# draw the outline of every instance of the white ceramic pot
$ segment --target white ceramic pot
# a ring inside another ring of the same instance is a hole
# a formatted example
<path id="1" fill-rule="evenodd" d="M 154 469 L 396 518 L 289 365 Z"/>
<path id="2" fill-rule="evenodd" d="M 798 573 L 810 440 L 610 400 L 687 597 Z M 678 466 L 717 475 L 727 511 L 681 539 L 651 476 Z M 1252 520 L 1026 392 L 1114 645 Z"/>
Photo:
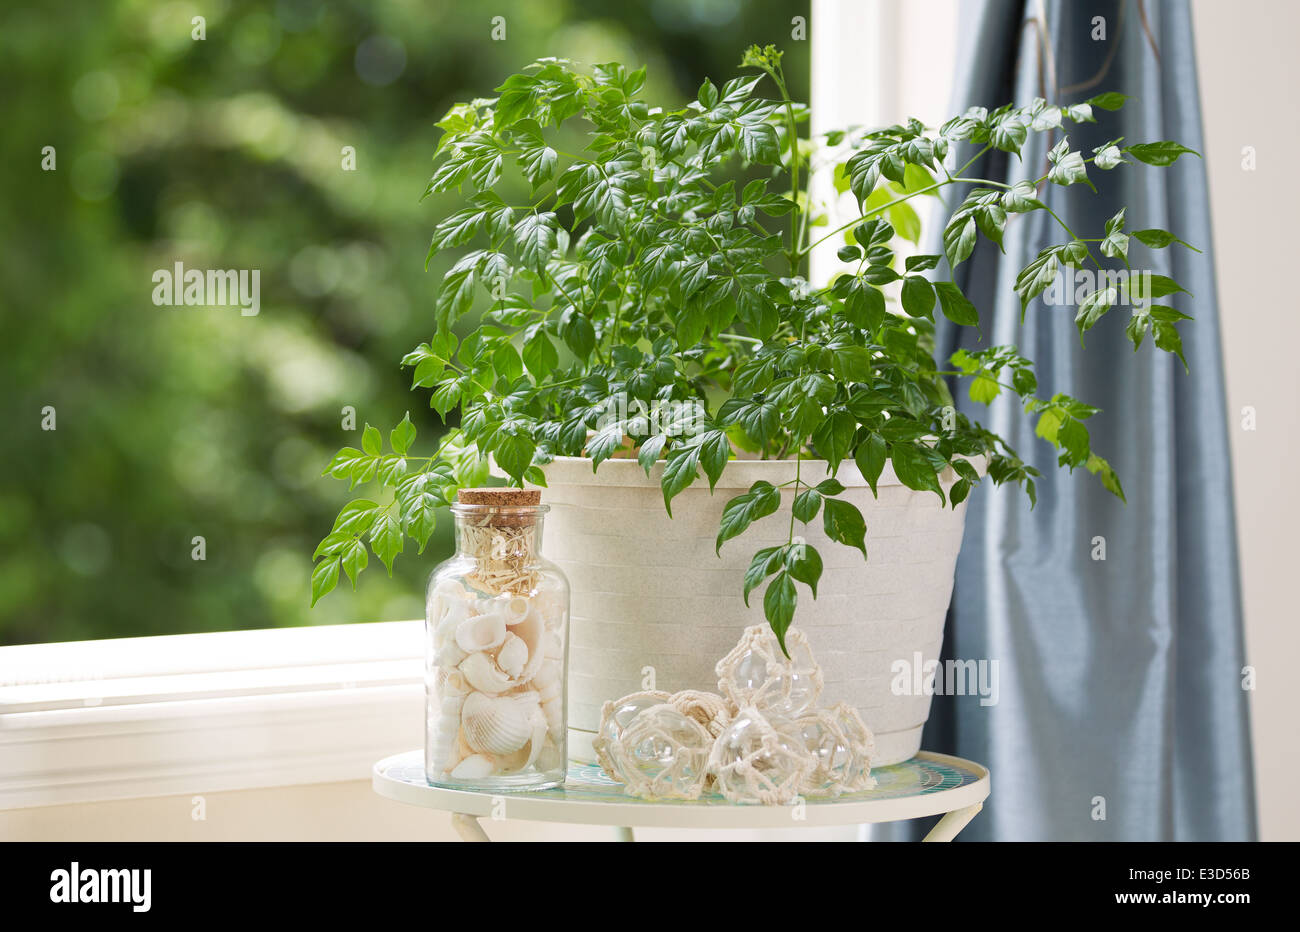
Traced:
<path id="1" fill-rule="evenodd" d="M 756 549 L 787 542 L 792 492 L 786 491 L 782 510 L 759 521 L 715 555 L 715 540 L 724 503 L 762 478 L 777 485 L 795 477 L 794 461 L 733 460 L 711 494 L 704 476 L 672 501 L 673 517 L 666 515 L 659 480 L 662 463 L 648 476 L 634 460 L 607 460 L 594 474 L 589 459 L 561 457 L 546 466 L 548 516 L 543 550 L 565 571 L 572 585 L 568 747 L 577 759 L 594 760 L 590 747 L 604 702 L 647 687 L 650 677 L 658 690 L 716 689 L 715 664 L 736 642 L 745 626 L 764 622 L 761 588 L 752 593 L 748 609 L 742 598 L 744 573 Z M 827 538 L 818 519 L 795 528 L 820 554 L 825 566 L 816 601 L 801 583 L 795 624 L 805 630 L 826 678 L 823 704 L 845 701 L 857 707 L 875 734 L 878 766 L 906 760 L 917 752 L 930 704 L 928 695 L 895 695 L 891 688 L 893 662 L 938 659 L 964 523 L 965 503 L 955 510 L 941 505 L 937 496 L 903 487 L 887 464 L 875 497 L 852 462 L 844 462 L 836 476 L 866 518 L 868 556 Z M 827 476 L 825 461 L 803 461 L 801 479 L 814 484 Z M 957 478 L 950 469 L 943 478 L 946 489 Z"/>

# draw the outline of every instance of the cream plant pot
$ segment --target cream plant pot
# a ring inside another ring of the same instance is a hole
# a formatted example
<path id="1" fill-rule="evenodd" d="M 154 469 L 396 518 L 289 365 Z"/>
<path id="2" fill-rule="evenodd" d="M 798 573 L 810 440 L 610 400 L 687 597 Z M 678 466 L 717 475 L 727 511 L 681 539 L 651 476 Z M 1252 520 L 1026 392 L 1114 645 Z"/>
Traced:
<path id="1" fill-rule="evenodd" d="M 715 556 L 715 539 L 725 502 L 761 479 L 778 485 L 795 477 L 795 461 L 735 460 L 728 464 L 712 495 L 703 477 L 672 500 L 673 518 L 666 515 L 659 480 L 662 462 L 648 476 L 635 460 L 607 459 L 594 474 L 588 458 L 560 457 L 547 465 L 545 501 L 551 506 L 544 550 L 567 574 L 572 588 L 568 726 L 571 756 L 592 761 L 591 745 L 604 702 L 644 688 L 715 690 L 714 664 L 736 643 L 744 627 L 764 622 L 761 588 L 753 592 L 748 608 L 742 599 L 743 575 L 756 549 L 787 543 L 791 492 L 785 490 L 782 510 L 757 522 Z M 815 601 L 801 584 L 795 623 L 806 631 L 826 679 L 823 705 L 846 701 L 857 707 L 875 734 L 878 767 L 905 760 L 917 753 L 930 704 L 929 695 L 894 694 L 895 661 L 937 660 L 962 536 L 966 503 L 954 509 L 942 505 L 936 495 L 903 487 L 887 463 L 875 499 L 860 472 L 847 460 L 836 476 L 866 519 L 868 556 L 825 537 L 820 518 L 795 530 L 821 554 L 825 568 Z M 828 476 L 826 461 L 804 460 L 800 478 L 813 484 Z M 942 478 L 946 491 L 957 478 L 950 469 Z"/>

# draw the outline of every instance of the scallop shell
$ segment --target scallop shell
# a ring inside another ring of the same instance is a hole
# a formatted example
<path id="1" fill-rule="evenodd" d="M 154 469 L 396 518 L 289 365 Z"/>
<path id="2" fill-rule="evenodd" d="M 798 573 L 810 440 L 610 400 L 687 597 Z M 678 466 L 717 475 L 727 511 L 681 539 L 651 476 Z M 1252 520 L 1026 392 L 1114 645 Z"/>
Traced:
<path id="1" fill-rule="evenodd" d="M 537 715 L 539 711 L 535 697 L 514 696 L 494 697 L 475 692 L 466 698 L 461 714 L 461 727 L 468 745 L 477 752 L 500 756 L 507 755 L 519 750 L 532 739 Z"/>
<path id="2" fill-rule="evenodd" d="M 498 667 L 491 656 L 483 652 L 474 652 L 462 661 L 458 669 L 470 687 L 480 692 L 495 695 L 505 692 L 517 684 Z"/>
<path id="3" fill-rule="evenodd" d="M 500 613 L 490 613 L 467 618 L 459 623 L 456 629 L 455 638 L 456 644 L 467 653 L 494 649 L 502 644 L 506 636 L 506 627 L 505 620 Z"/>
<path id="4" fill-rule="evenodd" d="M 497 655 L 497 664 L 505 673 L 513 678 L 518 677 L 525 667 L 529 657 L 528 647 L 523 639 L 512 633 L 508 633 Z"/>

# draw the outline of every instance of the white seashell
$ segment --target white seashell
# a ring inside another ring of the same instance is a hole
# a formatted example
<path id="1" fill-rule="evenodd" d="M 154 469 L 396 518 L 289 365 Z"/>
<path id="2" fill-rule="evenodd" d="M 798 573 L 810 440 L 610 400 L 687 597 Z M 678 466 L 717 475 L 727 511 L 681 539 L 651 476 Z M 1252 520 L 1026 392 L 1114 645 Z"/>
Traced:
<path id="1" fill-rule="evenodd" d="M 559 662 L 553 660 L 544 660 L 532 682 L 533 687 L 538 691 L 544 703 L 561 695 L 562 685 Z"/>
<path id="2" fill-rule="evenodd" d="M 450 776 L 455 779 L 469 780 L 480 779 L 490 776 L 496 770 L 496 763 L 491 757 L 481 754 L 474 754 L 464 759 L 451 770 Z"/>
<path id="3" fill-rule="evenodd" d="M 551 739 L 558 742 L 564 728 L 563 713 L 563 703 L 560 695 L 543 701 L 542 709 L 547 721 L 548 729 Z"/>
<path id="4" fill-rule="evenodd" d="M 496 610 L 497 604 L 493 599 L 487 598 L 478 598 L 470 601 L 469 605 L 470 609 L 470 614 L 487 614 Z"/>
<path id="5" fill-rule="evenodd" d="M 435 641 L 440 644 L 445 642 L 453 636 L 458 626 L 468 615 L 468 605 L 463 599 L 453 597 L 439 596 L 436 606 L 436 613 L 430 616 L 435 618 Z"/>
<path id="6" fill-rule="evenodd" d="M 563 656 L 563 643 L 559 634 L 557 631 L 547 631 L 544 642 L 544 655 L 547 659 L 554 660 L 560 660 Z"/>
<path id="7" fill-rule="evenodd" d="M 498 612 L 470 617 L 460 622 L 455 632 L 455 642 L 466 653 L 493 649 L 501 645 L 506 635 L 505 619 Z"/>
<path id="8" fill-rule="evenodd" d="M 434 689 L 439 696 L 456 695 L 463 696 L 470 691 L 462 673 L 454 667 L 440 667 L 436 672 L 434 680 Z"/>
<path id="9" fill-rule="evenodd" d="M 436 583 L 432 590 L 433 594 L 450 599 L 457 599 L 464 601 L 469 598 L 469 594 L 462 584 L 457 580 L 453 578 L 445 578 Z"/>
<path id="10" fill-rule="evenodd" d="M 445 773 L 453 763 L 461 708 L 463 697 L 454 695 L 444 697 L 440 705 L 437 721 L 435 725 L 435 739 L 430 749 L 431 769 L 436 773 Z"/>
<path id="11" fill-rule="evenodd" d="M 543 620 L 534 608 L 530 611 L 523 620 L 512 627 L 512 632 L 524 641 L 528 649 L 528 661 L 518 678 L 522 683 L 531 680 L 537 673 L 544 659 L 544 645 L 546 633 Z"/>
<path id="12" fill-rule="evenodd" d="M 477 691 L 493 695 L 505 692 L 516 684 L 508 675 L 499 669 L 491 656 L 482 652 L 474 652 L 462 661 L 458 668 L 468 685 Z"/>
<path id="13" fill-rule="evenodd" d="M 468 656 L 467 652 L 460 648 L 454 639 L 450 639 L 435 652 L 434 665 L 441 668 L 454 668 L 464 659 Z"/>
<path id="14" fill-rule="evenodd" d="M 513 678 L 518 677 L 523 670 L 528 660 L 529 653 L 527 644 L 519 637 L 512 633 L 508 633 L 497 655 L 497 664 L 506 673 Z"/>
<path id="15" fill-rule="evenodd" d="M 540 707 L 534 705 L 530 713 L 530 720 L 532 727 L 529 756 L 525 766 L 532 766 L 540 754 L 548 733 L 548 720 Z"/>
<path id="16" fill-rule="evenodd" d="M 524 621 L 530 609 L 529 600 L 522 596 L 515 596 L 507 600 L 503 608 L 506 624 L 512 626 Z"/>
<path id="17" fill-rule="evenodd" d="M 474 751 L 499 756 L 508 755 L 522 748 L 531 738 L 534 732 L 537 707 L 535 694 L 526 694 L 532 698 L 521 696 L 491 696 L 475 692 L 466 698 L 461 714 L 461 727 L 467 743 Z"/>
<path id="18" fill-rule="evenodd" d="M 547 740 L 543 745 L 542 749 L 535 762 L 536 767 L 543 772 L 549 772 L 562 769 L 564 763 L 557 742 L 552 740 Z"/>

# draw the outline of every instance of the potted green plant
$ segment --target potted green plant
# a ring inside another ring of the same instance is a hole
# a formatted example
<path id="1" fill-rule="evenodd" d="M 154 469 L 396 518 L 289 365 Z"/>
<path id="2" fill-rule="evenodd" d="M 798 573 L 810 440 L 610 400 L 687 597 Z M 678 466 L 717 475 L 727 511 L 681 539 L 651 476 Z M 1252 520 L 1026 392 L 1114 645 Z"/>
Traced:
<path id="1" fill-rule="evenodd" d="M 367 546 L 388 567 L 410 537 L 421 550 L 456 488 L 485 482 L 491 462 L 511 483 L 544 485 L 553 511 L 546 546 L 574 583 L 569 724 L 577 747 L 595 730 L 602 701 L 641 688 L 649 677 L 666 689 L 711 686 L 713 663 L 760 612 L 780 638 L 798 613 L 826 669 L 828 701 L 851 700 L 877 733 L 880 764 L 915 753 L 930 699 L 889 690 L 893 660 L 938 656 L 967 497 L 979 482 L 1019 483 L 1033 500 L 1035 471 L 1003 439 L 954 409 L 948 379 L 960 379 L 977 402 L 1014 392 L 1067 469 L 1084 468 L 1122 498 L 1119 477 L 1091 447 L 1085 422 L 1096 409 L 1063 394 L 1040 395 L 1031 362 L 1010 345 L 958 353 L 944 366 L 933 357 L 934 315 L 979 328 L 979 311 L 940 269 L 966 261 L 980 235 L 999 244 L 1013 215 L 1045 210 L 1061 225 L 1062 240 L 1028 263 L 1014 285 L 1027 307 L 1065 268 L 1126 261 L 1132 239 L 1157 250 L 1181 242 L 1163 230 L 1126 231 L 1124 210 L 1093 235 L 1075 235 L 1038 197 L 1041 185 L 1091 185 L 1089 170 L 1110 171 L 1129 161 L 1166 166 L 1190 149 L 1172 142 L 1111 143 L 1082 154 L 1062 134 L 1043 177 L 1010 186 L 964 174 L 990 149 L 1018 155 L 1027 138 L 1123 105 L 1124 94 L 1105 93 L 1078 104 L 973 109 L 934 129 L 916 122 L 801 141 L 806 108 L 790 98 L 777 49 L 752 47 L 743 56 L 749 75 L 701 86 L 696 100 L 676 109 L 652 107 L 640 97 L 645 70 L 544 59 L 508 78 L 494 97 L 457 105 L 445 116 L 427 194 L 460 191 L 463 203 L 437 223 L 428 256 L 461 248 L 437 291 L 434 334 L 402 360 L 440 418 L 460 417 L 431 452 L 416 456 L 410 415 L 390 432 L 387 449 L 376 427 L 334 457 L 325 473 L 382 491 L 348 503 L 316 552 L 312 602 L 367 565 Z M 1149 331 L 1157 348 L 1182 355 L 1176 324 L 1186 316 L 1152 300 L 1183 290 L 1169 278 L 1113 276 L 1077 305 L 1081 335 L 1114 305 L 1132 304 L 1128 333 L 1137 348 Z M 965 183 L 975 185 L 945 226 L 943 255 L 895 255 L 902 235 L 917 239 L 910 200 Z M 803 188 L 814 156 L 839 152 L 834 177 L 858 202 L 857 216 L 833 229 L 811 211 Z M 824 284 L 805 279 L 810 250 L 834 240 L 848 269 Z M 974 153 L 956 170 L 944 166 L 959 143 Z M 474 307 L 483 309 L 475 327 L 463 324 Z"/>

